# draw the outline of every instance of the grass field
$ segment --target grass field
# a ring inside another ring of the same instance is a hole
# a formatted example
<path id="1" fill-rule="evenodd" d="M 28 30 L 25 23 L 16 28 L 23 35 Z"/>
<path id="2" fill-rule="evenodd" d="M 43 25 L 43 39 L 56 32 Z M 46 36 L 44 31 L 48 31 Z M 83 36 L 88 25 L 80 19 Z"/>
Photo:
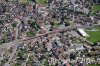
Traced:
<path id="1" fill-rule="evenodd" d="M 90 37 L 88 39 L 89 41 L 94 42 L 100 41 L 100 27 L 98 26 L 94 26 L 93 30 L 97 30 L 98 31 L 93 31 L 89 30 L 91 31 L 86 30 L 87 34 L 89 34 Z"/>
<path id="2" fill-rule="evenodd" d="M 93 5 L 92 11 L 96 12 L 97 11 L 99 10 L 100 12 L 100 5 Z"/>
<path id="3" fill-rule="evenodd" d="M 87 31 L 87 33 L 88 33 L 90 37 L 88 39 L 89 41 L 94 42 L 100 41 L 100 31 Z"/>
<path id="4" fill-rule="evenodd" d="M 38 3 L 43 4 L 44 4 L 45 0 L 37 0 Z"/>
<path id="5" fill-rule="evenodd" d="M 27 3 L 29 1 L 27 0 L 17 0 L 21 3 Z"/>
<path id="6" fill-rule="evenodd" d="M 100 32 L 100 26 L 96 26 L 95 24 L 94 28 L 95 30 L 99 30 Z"/>
<path id="7" fill-rule="evenodd" d="M 100 64 L 94 65 L 96 64 L 91 64 L 87 66 L 100 66 Z"/>

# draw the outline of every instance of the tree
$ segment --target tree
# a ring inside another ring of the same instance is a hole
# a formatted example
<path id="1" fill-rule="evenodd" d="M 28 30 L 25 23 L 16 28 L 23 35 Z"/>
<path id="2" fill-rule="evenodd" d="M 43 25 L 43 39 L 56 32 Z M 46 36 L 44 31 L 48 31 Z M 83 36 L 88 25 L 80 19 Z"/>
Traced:
<path id="1" fill-rule="evenodd" d="M 0 20 L 0 24 L 3 24 L 4 20 Z"/>
<path id="2" fill-rule="evenodd" d="M 27 36 L 30 37 L 35 36 L 35 33 L 31 31 L 29 31 L 28 33 L 27 31 Z"/>
<path id="3" fill-rule="evenodd" d="M 20 64 L 18 63 L 16 63 L 11 66 L 20 66 Z"/>
<path id="4" fill-rule="evenodd" d="M 55 21 L 51 23 L 52 26 L 55 27 L 53 26 L 58 27 L 59 25 L 60 24 L 56 21 Z"/>
<path id="5" fill-rule="evenodd" d="M 24 60 L 24 57 L 25 51 L 22 49 L 21 48 L 18 54 L 20 60 Z"/>
<path id="6" fill-rule="evenodd" d="M 76 55 L 73 51 L 70 55 L 70 59 L 75 59 L 76 57 Z"/>
<path id="7" fill-rule="evenodd" d="M 65 26 L 70 26 L 70 23 L 69 22 L 65 22 Z"/>
<path id="8" fill-rule="evenodd" d="M 13 22 L 12 27 L 16 27 L 17 25 L 18 24 L 14 23 Z"/>
<path id="9" fill-rule="evenodd" d="M 32 19 L 28 20 L 28 24 L 29 24 L 31 28 L 36 28 L 34 29 L 38 30 L 38 28 L 40 28 L 35 21 L 36 20 L 30 20 Z"/>
<path id="10" fill-rule="evenodd" d="M 0 62 L 0 66 L 3 66 L 6 62 L 6 60 L 1 60 Z"/>
<path id="11" fill-rule="evenodd" d="M 6 39 L 4 38 L 3 37 L 0 41 L 1 45 L 3 43 L 6 43 Z"/>

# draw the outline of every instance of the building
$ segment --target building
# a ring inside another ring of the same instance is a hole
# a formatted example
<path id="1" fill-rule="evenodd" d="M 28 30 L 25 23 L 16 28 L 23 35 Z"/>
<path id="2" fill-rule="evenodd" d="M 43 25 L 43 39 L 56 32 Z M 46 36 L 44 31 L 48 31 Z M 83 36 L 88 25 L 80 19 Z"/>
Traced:
<path id="1" fill-rule="evenodd" d="M 82 44 L 76 44 L 75 47 L 76 51 L 83 51 L 85 49 Z"/>
<path id="2" fill-rule="evenodd" d="M 78 33 L 82 36 L 85 37 L 89 37 L 89 35 L 82 29 L 77 29 Z"/>
<path id="3" fill-rule="evenodd" d="M 0 52 L 0 60 L 3 60 L 3 54 L 4 53 Z"/>

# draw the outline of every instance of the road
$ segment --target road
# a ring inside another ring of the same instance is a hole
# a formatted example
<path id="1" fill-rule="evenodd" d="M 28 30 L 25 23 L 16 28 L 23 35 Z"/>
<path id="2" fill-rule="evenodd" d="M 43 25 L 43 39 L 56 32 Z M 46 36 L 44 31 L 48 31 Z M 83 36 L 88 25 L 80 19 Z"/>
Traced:
<path id="1" fill-rule="evenodd" d="M 16 31 L 16 35 L 15 40 L 17 40 L 18 36 L 19 26 L 21 22 L 19 19 L 16 20 L 17 22 L 18 23 L 16 29 L 15 27 Z"/>
<path id="2" fill-rule="evenodd" d="M 20 45 L 15 45 L 13 52 L 11 53 L 7 63 L 6 62 L 4 66 L 10 66 L 10 62 L 11 62 L 17 50 L 17 47 Z"/>

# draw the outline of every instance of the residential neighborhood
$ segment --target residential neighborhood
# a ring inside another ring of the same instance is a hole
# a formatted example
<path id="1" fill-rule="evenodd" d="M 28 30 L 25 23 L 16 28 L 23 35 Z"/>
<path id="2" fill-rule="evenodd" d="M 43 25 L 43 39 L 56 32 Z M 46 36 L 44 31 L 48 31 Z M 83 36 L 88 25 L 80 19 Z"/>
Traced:
<path id="1" fill-rule="evenodd" d="M 100 66 L 100 1 L 98 0 L 0 0 L 0 66 Z"/>

